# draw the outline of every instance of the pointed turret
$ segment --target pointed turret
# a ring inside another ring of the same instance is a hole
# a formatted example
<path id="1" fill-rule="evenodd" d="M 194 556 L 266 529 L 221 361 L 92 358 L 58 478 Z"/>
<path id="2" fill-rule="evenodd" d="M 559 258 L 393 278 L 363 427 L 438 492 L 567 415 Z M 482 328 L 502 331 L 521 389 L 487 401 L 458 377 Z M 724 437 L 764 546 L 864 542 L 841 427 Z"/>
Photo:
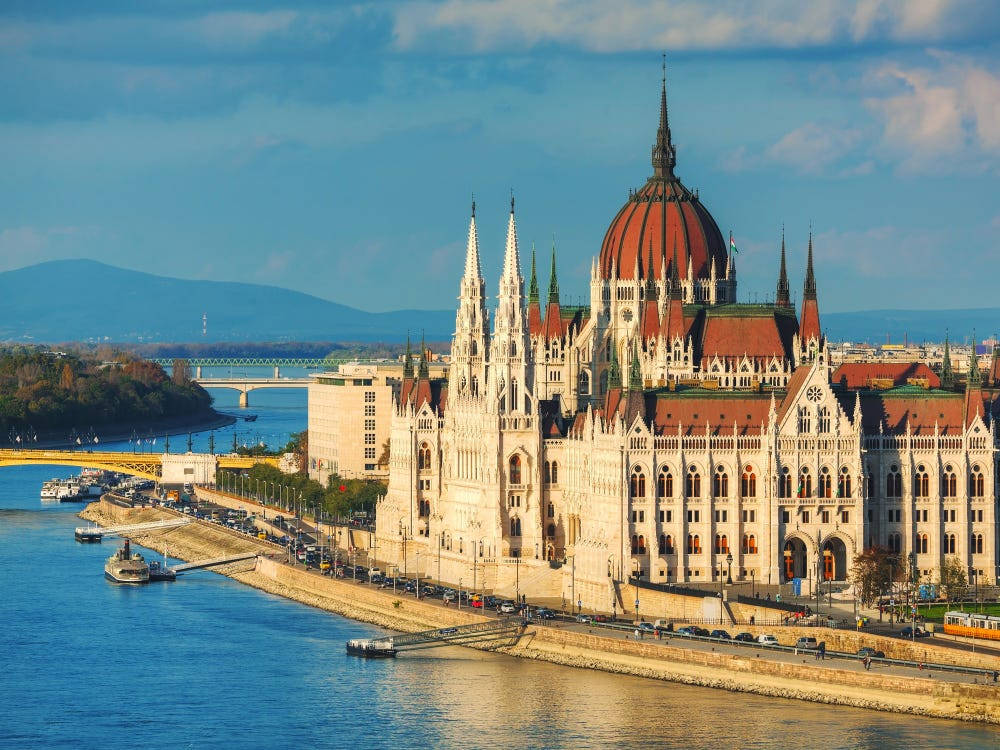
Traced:
<path id="1" fill-rule="evenodd" d="M 973 332 L 971 344 L 971 349 L 968 366 L 967 383 L 967 389 L 982 388 L 982 375 L 978 365 L 977 347 L 975 333 Z"/>
<path id="2" fill-rule="evenodd" d="M 988 373 L 986 383 L 991 388 L 1000 388 L 1000 344 L 994 344 L 991 363 Z"/>
<path id="3" fill-rule="evenodd" d="M 617 357 L 617 347 L 612 336 L 611 345 L 611 358 L 608 371 L 608 386 L 609 390 L 614 389 L 620 389 L 622 385 L 621 377 L 621 373 Z"/>
<path id="4" fill-rule="evenodd" d="M 561 338 L 563 334 L 562 319 L 559 297 L 559 290 L 556 267 L 556 252 L 555 243 L 553 238 L 550 271 L 550 281 L 548 293 L 548 300 L 544 325 L 546 339 Z"/>
<path id="5" fill-rule="evenodd" d="M 427 349 L 423 333 L 422 332 L 421 343 L 421 350 L 417 375 L 418 379 L 425 380 L 429 378 L 429 372 L 427 354 Z"/>
<path id="6" fill-rule="evenodd" d="M 810 231 L 808 248 L 806 276 L 803 293 L 802 312 L 800 326 L 800 339 L 803 345 L 814 339 L 818 341 L 821 337 L 821 333 L 818 308 L 816 283 L 813 268 L 813 257 L 812 232 Z"/>
<path id="7" fill-rule="evenodd" d="M 412 351 L 409 333 L 407 336 L 406 350 L 403 368 L 403 379 L 412 379 L 414 376 L 414 370 L 412 358 Z"/>
<path id="8" fill-rule="evenodd" d="M 950 390 L 954 388 L 955 382 L 951 360 L 949 336 L 946 332 L 943 356 L 942 367 L 940 379 L 942 389 Z"/>
<path id="9" fill-rule="evenodd" d="M 489 317 L 486 309 L 485 284 L 481 274 L 476 218 L 476 205 L 473 198 L 468 233 L 465 269 L 460 285 L 459 304 L 456 315 L 456 325 L 451 348 L 451 361 L 448 372 L 449 381 L 454 393 L 479 392 L 479 388 L 485 383 L 486 357 L 489 344 Z M 409 370 L 412 378 L 412 360 Z"/>
<path id="10" fill-rule="evenodd" d="M 661 86 L 660 119 L 655 142 L 652 149 L 652 165 L 654 169 L 654 176 L 671 179 L 675 177 L 673 172 L 676 162 L 676 152 L 671 139 L 668 117 L 666 91 L 666 69 L 664 56 L 662 81 Z"/>
<path id="11" fill-rule="evenodd" d="M 503 270 L 503 278 L 509 280 L 515 279 L 523 283 L 520 271 L 520 265 L 518 245 L 516 230 L 515 211 L 514 198 L 512 194 L 511 201 L 511 206 L 508 223 Z"/>
<path id="12" fill-rule="evenodd" d="M 776 293 L 776 305 L 785 308 L 791 307 L 790 290 L 787 273 L 784 227 L 782 227 L 782 233 L 780 259 L 780 267 Z"/>
<path id="13" fill-rule="evenodd" d="M 643 306 L 641 325 L 641 337 L 644 343 L 651 339 L 655 339 L 659 333 L 660 327 L 659 313 L 657 299 L 657 290 L 653 270 L 653 259 L 652 240 L 650 240 L 647 268 L 648 268 Z"/>
<path id="14" fill-rule="evenodd" d="M 641 370 L 638 354 L 638 347 L 633 343 L 629 375 L 629 391 L 641 390 L 643 385 L 642 381 Z"/>
<path id="15" fill-rule="evenodd" d="M 476 205 L 473 198 L 471 210 L 471 215 L 468 233 L 464 278 L 471 280 L 477 280 L 481 278 L 481 272 L 475 211 Z"/>
<path id="16" fill-rule="evenodd" d="M 528 318 L 529 333 L 533 336 L 542 332 L 542 321 L 540 308 L 539 293 L 536 270 L 536 256 L 534 244 L 532 242 L 531 269 L 529 287 L 529 299 L 527 312 Z"/>
<path id="17" fill-rule="evenodd" d="M 669 287 L 669 299 L 663 323 L 666 330 L 665 338 L 668 342 L 672 342 L 677 338 L 684 338 L 686 331 L 683 309 L 682 290 L 679 274 L 676 242 L 675 238 L 673 260 L 671 264 Z"/>

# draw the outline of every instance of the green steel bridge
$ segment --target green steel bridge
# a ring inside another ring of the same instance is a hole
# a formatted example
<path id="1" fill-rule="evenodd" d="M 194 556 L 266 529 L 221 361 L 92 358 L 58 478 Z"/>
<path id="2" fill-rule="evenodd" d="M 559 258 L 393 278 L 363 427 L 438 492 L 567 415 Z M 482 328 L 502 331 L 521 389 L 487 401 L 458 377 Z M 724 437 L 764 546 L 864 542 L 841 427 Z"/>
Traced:
<path id="1" fill-rule="evenodd" d="M 192 367 L 265 367 L 269 368 L 294 367 L 300 367 L 314 369 L 324 369 L 333 368 L 341 364 L 356 363 L 364 364 L 377 363 L 391 363 L 397 360 L 383 359 L 364 359 L 344 357 L 340 358 L 304 358 L 244 357 L 178 357 L 176 358 L 154 358 L 150 360 L 164 367 L 171 367 L 176 359 L 184 359 Z"/>

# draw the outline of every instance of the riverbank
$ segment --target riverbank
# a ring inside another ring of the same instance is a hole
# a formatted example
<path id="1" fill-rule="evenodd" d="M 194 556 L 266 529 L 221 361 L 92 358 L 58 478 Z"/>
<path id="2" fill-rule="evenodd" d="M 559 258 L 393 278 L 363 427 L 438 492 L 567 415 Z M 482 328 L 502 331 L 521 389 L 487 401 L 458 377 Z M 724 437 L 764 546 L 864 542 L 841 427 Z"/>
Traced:
<path id="1" fill-rule="evenodd" d="M 224 428 L 237 422 L 239 417 L 219 412 L 210 408 L 206 411 L 163 420 L 143 422 L 115 423 L 94 427 L 94 432 L 101 443 L 124 441 L 130 440 L 135 434 L 147 441 L 151 436 L 157 440 L 156 446 L 149 445 L 145 446 L 147 450 L 156 447 L 161 453 L 165 437 Z M 50 430 L 38 433 L 38 440 L 20 445 L 25 448 L 56 448 L 75 447 L 79 445 L 67 435 L 73 428 L 67 428 L 62 430 Z"/>
<path id="2" fill-rule="evenodd" d="M 942 718 L 1000 724 L 1000 687 L 939 676 L 909 676 L 856 670 L 857 665 L 817 666 L 810 660 L 779 660 L 751 649 L 737 654 L 702 650 L 651 641 L 638 642 L 574 626 L 566 628 L 529 626 L 517 646 L 497 650 L 519 657 L 578 667 L 740 692 Z M 422 601 L 348 581 L 322 576 L 282 563 L 273 546 L 206 523 L 194 523 L 152 535 L 136 535 L 135 543 L 160 551 L 167 545 L 172 556 L 193 560 L 255 550 L 272 557 L 259 558 L 254 571 L 240 570 L 238 564 L 218 572 L 259 589 L 358 620 L 405 632 L 483 621 L 483 615 Z M 172 515 L 163 509 L 126 509 L 103 501 L 89 505 L 80 516 L 102 524 L 156 520 Z"/>

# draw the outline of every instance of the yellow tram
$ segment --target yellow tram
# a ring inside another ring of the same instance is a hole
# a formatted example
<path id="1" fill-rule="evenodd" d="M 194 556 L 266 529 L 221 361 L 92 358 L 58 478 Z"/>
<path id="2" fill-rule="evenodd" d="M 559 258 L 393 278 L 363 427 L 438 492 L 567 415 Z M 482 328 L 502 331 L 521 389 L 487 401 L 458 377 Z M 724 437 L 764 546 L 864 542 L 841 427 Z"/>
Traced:
<path id="1" fill-rule="evenodd" d="M 945 612 L 944 618 L 943 631 L 948 634 L 991 640 L 1000 640 L 1000 617 L 991 615 L 953 611 Z"/>

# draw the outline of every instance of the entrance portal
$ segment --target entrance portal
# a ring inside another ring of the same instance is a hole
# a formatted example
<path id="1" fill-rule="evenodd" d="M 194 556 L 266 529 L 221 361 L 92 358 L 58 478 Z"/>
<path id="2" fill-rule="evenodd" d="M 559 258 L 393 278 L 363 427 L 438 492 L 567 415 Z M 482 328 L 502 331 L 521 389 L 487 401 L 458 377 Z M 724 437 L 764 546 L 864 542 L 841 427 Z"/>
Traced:
<path id="1" fill-rule="evenodd" d="M 804 542 L 798 538 L 794 537 L 787 540 L 784 546 L 783 557 L 783 568 L 786 581 L 795 578 L 806 578 L 806 547 Z"/>
<path id="2" fill-rule="evenodd" d="M 824 580 L 830 580 L 843 581 L 847 579 L 847 552 L 845 543 L 839 537 L 830 537 L 823 545 L 823 566 Z"/>

